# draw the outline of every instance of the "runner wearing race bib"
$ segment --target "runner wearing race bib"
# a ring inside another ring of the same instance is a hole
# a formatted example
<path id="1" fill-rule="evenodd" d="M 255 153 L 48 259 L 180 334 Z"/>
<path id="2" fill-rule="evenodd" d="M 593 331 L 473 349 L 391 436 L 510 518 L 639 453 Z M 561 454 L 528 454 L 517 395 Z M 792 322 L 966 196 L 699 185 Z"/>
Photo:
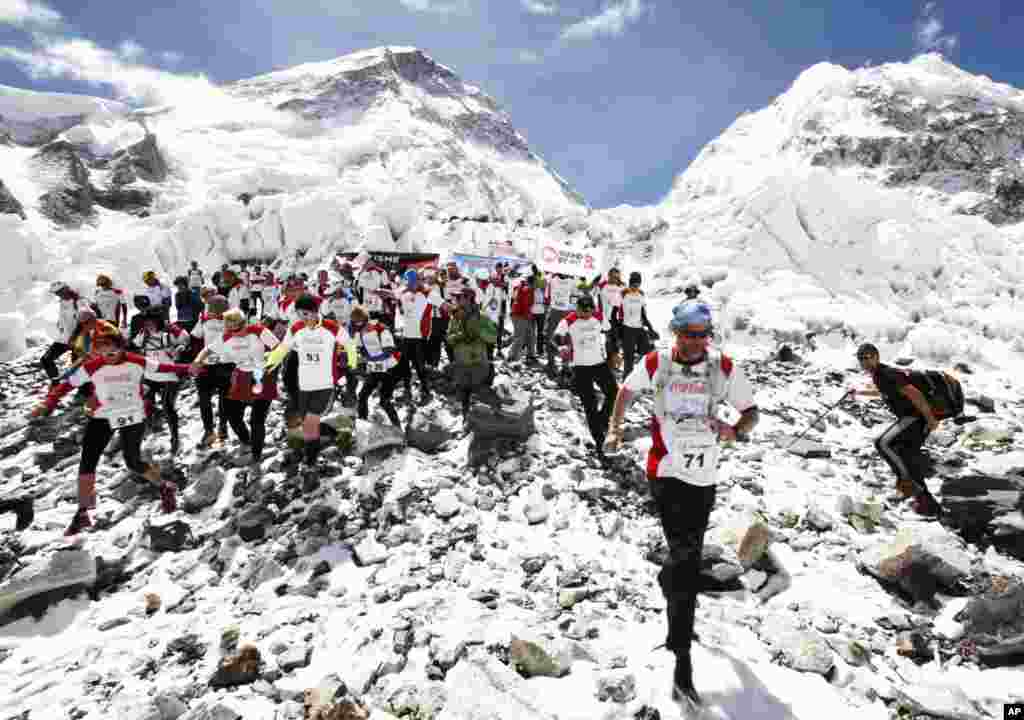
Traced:
<path id="1" fill-rule="evenodd" d="M 320 419 L 329 409 L 334 399 L 335 390 L 346 355 L 348 367 L 354 368 L 356 364 L 356 348 L 345 328 L 330 320 L 320 320 L 319 303 L 313 296 L 304 295 L 295 300 L 295 312 L 299 319 L 289 331 L 287 339 L 272 353 L 270 366 L 274 366 L 289 354 L 295 364 L 295 385 L 289 389 L 289 414 L 301 417 L 305 444 L 304 458 L 308 469 L 315 466 L 320 449 Z"/>
<path id="2" fill-rule="evenodd" d="M 44 402 L 33 409 L 32 417 L 48 415 L 73 388 L 92 383 L 95 388 L 88 407 L 90 417 L 83 437 L 78 479 L 78 509 L 65 533 L 71 536 L 92 525 L 87 511 L 96 507 L 96 469 L 103 452 L 115 431 L 120 432 L 124 462 L 128 468 L 160 488 L 162 507 L 165 512 L 171 512 L 176 508 L 175 485 L 169 481 L 162 481 L 159 467 L 142 462 L 140 451 L 144 430 L 145 414 L 142 385 L 146 371 L 182 374 L 190 372 L 189 365 L 163 364 L 125 351 L 123 337 L 114 325 L 98 324 L 93 340 L 93 353 L 76 371 L 51 389 Z"/>
<path id="3" fill-rule="evenodd" d="M 563 346 L 563 356 L 572 363 L 573 371 L 573 389 L 582 402 L 588 427 L 595 444 L 595 451 L 599 457 L 603 457 L 603 449 L 612 407 L 618 390 L 615 379 L 607 363 L 606 348 L 602 325 L 603 319 L 600 313 L 595 311 L 593 300 L 585 296 L 578 300 L 575 312 L 568 314 L 559 324 L 554 332 L 555 341 Z M 598 410 L 594 387 L 596 383 L 604 397 L 603 406 Z"/>
<path id="4" fill-rule="evenodd" d="M 166 325 L 162 313 L 158 310 L 150 308 L 144 315 L 141 332 L 130 340 L 132 346 L 149 361 L 158 364 L 169 364 L 174 363 L 179 352 L 189 346 L 189 334 L 175 324 Z M 147 398 L 147 405 L 152 406 L 159 399 L 167 418 L 171 441 L 171 456 L 177 455 L 180 448 L 179 417 L 176 408 L 176 399 L 180 387 L 178 375 L 172 372 L 159 372 L 148 366 L 143 381 Z"/>
<path id="5" fill-rule="evenodd" d="M 397 372 L 404 384 L 406 399 L 411 400 L 412 369 L 415 368 L 424 402 L 428 400 L 430 395 L 429 382 L 425 367 L 425 359 L 428 340 L 431 336 L 433 317 L 433 308 L 441 303 L 440 292 L 435 288 L 431 290 L 419 285 L 418 273 L 414 270 L 409 270 L 403 275 L 408 287 L 400 296 L 401 325 L 403 330 L 401 359 Z"/>
<path id="6" fill-rule="evenodd" d="M 555 362 L 556 347 L 553 341 L 555 331 L 564 319 L 573 309 L 572 295 L 574 288 L 574 282 L 565 275 L 553 275 L 548 278 L 546 290 L 549 309 L 544 334 L 547 359 L 547 370 L 550 377 L 556 374 Z"/>
<path id="7" fill-rule="evenodd" d="M 607 279 L 597 285 L 597 297 L 600 310 L 604 318 L 604 328 L 607 333 L 608 354 L 612 357 L 611 365 L 617 369 L 621 361 L 620 348 L 622 317 L 622 300 L 624 288 L 619 268 L 613 268 L 608 271 Z"/>
<path id="8" fill-rule="evenodd" d="M 265 351 L 274 349 L 279 343 L 277 337 L 266 328 L 260 324 L 247 325 L 245 315 L 239 309 L 233 309 L 224 314 L 224 333 L 221 346 L 222 359 L 232 367 L 230 385 L 224 401 L 224 411 L 228 421 L 240 443 L 251 451 L 248 460 L 251 473 L 257 474 L 261 472 L 261 463 L 266 434 L 266 420 L 271 403 L 277 396 L 276 382 L 273 375 L 264 381 Z M 245 422 L 245 408 L 251 407 L 249 427 Z"/>
<path id="9" fill-rule="evenodd" d="M 687 301 L 675 308 L 670 326 L 676 338 L 671 351 L 649 353 L 627 378 L 616 401 L 608 444 L 613 450 L 621 445 L 623 417 L 635 394 L 649 389 L 654 391 L 653 443 L 648 455 L 647 474 L 669 548 L 669 558 L 657 576 L 667 603 L 668 632 L 665 646 L 677 655 L 672 694 L 675 701 L 699 704 L 701 699 L 693 684 L 691 649 L 704 535 L 715 499 L 720 441 L 730 441 L 747 436 L 759 418 L 751 386 L 741 368 L 720 352 L 708 348 L 713 331 L 710 309 L 701 302 Z M 735 427 L 718 419 L 718 411 L 727 402 L 742 414 Z"/>
<path id="10" fill-rule="evenodd" d="M 204 274 L 199 268 L 197 261 L 191 261 L 187 276 L 190 289 L 197 291 L 204 285 Z"/>
<path id="11" fill-rule="evenodd" d="M 99 319 L 106 320 L 120 327 L 125 327 L 127 323 L 127 306 L 124 296 L 123 290 L 113 287 L 112 280 L 108 275 L 97 275 L 96 283 L 97 287 L 94 296 L 94 304 Z"/>
<path id="12" fill-rule="evenodd" d="M 370 320 L 369 313 L 361 306 L 357 305 L 352 309 L 351 320 L 352 336 L 367 376 L 358 395 L 357 410 L 359 418 L 367 420 L 369 399 L 378 386 L 380 390 L 380 405 L 395 427 L 401 427 L 398 414 L 392 402 L 392 397 L 397 381 L 397 369 L 401 355 L 397 350 L 394 338 L 390 330 L 382 322 Z"/>
<path id="13" fill-rule="evenodd" d="M 631 272 L 629 280 L 629 287 L 623 292 L 622 301 L 622 341 L 624 361 L 624 376 L 628 377 L 632 371 L 638 353 L 642 355 L 650 348 L 647 333 L 657 336 L 647 318 L 645 295 L 641 289 L 642 277 L 639 272 Z"/>
<path id="14" fill-rule="evenodd" d="M 192 331 L 191 336 L 203 341 L 202 364 L 206 371 L 197 379 L 196 384 L 201 417 L 205 432 L 200 444 L 205 447 L 212 447 L 222 443 L 227 439 L 227 419 L 223 405 L 224 397 L 229 388 L 232 366 L 223 360 L 221 354 L 224 331 L 223 315 L 228 309 L 227 299 L 220 295 L 212 295 L 207 300 L 207 311 L 201 315 L 199 321 Z M 214 432 L 212 400 L 216 394 L 218 402 L 218 418 L 217 433 Z"/>
<path id="15" fill-rule="evenodd" d="M 263 293 L 266 282 L 260 266 L 256 264 L 249 279 L 250 297 L 250 316 L 262 317 L 265 312 L 265 305 L 263 297 Z M 260 307 L 257 311 L 257 303 Z"/>
<path id="16" fill-rule="evenodd" d="M 331 319 L 335 321 L 340 325 L 347 326 L 349 322 L 354 302 L 354 297 L 352 291 L 338 283 L 334 288 L 333 292 L 330 296 L 326 298 L 322 306 L 323 315 L 325 319 Z"/>

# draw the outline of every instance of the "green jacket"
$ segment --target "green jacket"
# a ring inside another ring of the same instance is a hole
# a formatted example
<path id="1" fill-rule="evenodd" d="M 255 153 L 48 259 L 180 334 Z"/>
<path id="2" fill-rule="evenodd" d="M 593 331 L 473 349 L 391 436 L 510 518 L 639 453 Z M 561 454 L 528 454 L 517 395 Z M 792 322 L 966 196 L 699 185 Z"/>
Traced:
<path id="1" fill-rule="evenodd" d="M 478 365 L 487 363 L 487 347 L 496 345 L 497 339 L 497 325 L 477 310 L 464 319 L 453 315 L 447 333 L 447 340 L 452 349 L 454 356 L 454 363 L 462 365 Z"/>

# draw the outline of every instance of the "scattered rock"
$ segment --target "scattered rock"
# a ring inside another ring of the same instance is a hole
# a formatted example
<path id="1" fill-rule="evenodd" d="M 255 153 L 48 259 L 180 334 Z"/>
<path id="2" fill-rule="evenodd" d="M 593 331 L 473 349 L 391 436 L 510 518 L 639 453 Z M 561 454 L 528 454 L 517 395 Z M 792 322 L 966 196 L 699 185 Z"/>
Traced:
<path id="1" fill-rule="evenodd" d="M 964 623 L 968 632 L 975 634 L 980 633 L 992 635 L 999 634 L 1015 635 L 1024 632 L 1024 585 L 1016 584 L 1005 588 L 991 589 L 980 595 L 971 598 L 964 609 L 955 618 Z"/>
<path id="2" fill-rule="evenodd" d="M 830 514 L 813 502 L 808 506 L 804 519 L 804 523 L 810 528 L 820 532 L 824 532 L 833 529 L 835 521 Z"/>
<path id="3" fill-rule="evenodd" d="M 744 570 L 749 569 L 762 558 L 772 541 L 773 535 L 769 527 L 760 519 L 748 518 L 736 527 L 736 552 L 740 563 Z"/>
<path id="4" fill-rule="evenodd" d="M 196 480 L 183 493 L 182 498 L 186 512 L 195 513 L 213 504 L 217 499 L 225 482 L 225 472 L 218 466 L 211 466 L 202 472 Z"/>
<path id="5" fill-rule="evenodd" d="M 449 519 L 460 512 L 461 504 L 455 492 L 451 490 L 441 490 L 434 495 L 431 502 L 435 512 L 441 519 Z"/>
<path id="6" fill-rule="evenodd" d="M 535 431 L 533 402 L 531 394 L 524 390 L 510 390 L 503 386 L 502 390 L 494 392 L 494 404 L 488 405 L 478 401 L 472 404 L 468 418 L 468 425 L 476 438 L 483 440 L 502 438 L 525 440 Z"/>
<path id="7" fill-rule="evenodd" d="M 927 525 L 918 527 L 900 529 L 892 543 L 880 543 L 861 552 L 858 557 L 859 567 L 885 583 L 898 587 L 917 601 L 922 600 L 930 602 L 938 588 L 955 588 L 959 582 L 970 575 L 972 562 L 971 557 L 963 548 L 959 539 L 944 530 L 941 526 Z"/>
<path id="8" fill-rule="evenodd" d="M 996 408 L 994 399 L 986 395 L 981 395 L 977 396 L 969 397 L 965 401 L 974 405 L 983 412 L 988 413 L 994 413 Z"/>
<path id="9" fill-rule="evenodd" d="M 175 639 L 168 643 L 166 653 L 169 655 L 176 655 L 178 661 L 184 664 L 190 664 L 201 660 L 204 656 L 208 647 L 198 639 L 200 638 L 194 633 L 189 633 Z"/>
<path id="10" fill-rule="evenodd" d="M 260 505 L 254 505 L 249 507 L 237 516 L 235 520 L 238 535 L 247 542 L 265 539 L 267 530 L 276 520 L 275 514 L 269 509 Z"/>
<path id="11" fill-rule="evenodd" d="M 295 646 L 289 648 L 283 653 L 277 657 L 277 663 L 282 672 L 286 673 L 296 669 L 306 667 L 309 665 L 312 652 L 311 648 L 300 646 Z"/>
<path id="12" fill-rule="evenodd" d="M 549 516 L 549 510 L 547 502 L 542 498 L 536 498 L 526 503 L 523 509 L 523 513 L 530 525 L 545 523 Z"/>
<path id="13" fill-rule="evenodd" d="M 943 478 L 941 493 L 945 524 L 954 529 L 966 542 L 984 546 L 991 546 L 1024 562 L 1024 471 L 1016 471 L 1002 475 L 989 475 L 967 474 Z"/>
<path id="14" fill-rule="evenodd" d="M 190 526 L 184 521 L 183 520 L 159 521 L 149 526 L 148 532 L 150 547 L 154 552 L 179 552 L 195 542 Z"/>
<path id="15" fill-rule="evenodd" d="M 923 633 L 916 631 L 911 632 L 902 632 L 897 639 L 896 648 L 899 655 L 913 659 L 930 660 L 935 656 L 929 644 L 927 638 Z"/>
<path id="16" fill-rule="evenodd" d="M 376 541 L 372 534 L 370 534 L 354 548 L 355 559 L 358 565 L 364 566 L 386 562 L 388 556 L 388 551 L 387 547 Z"/>
<path id="17" fill-rule="evenodd" d="M 938 685 L 923 680 L 906 686 L 894 688 L 898 705 L 913 713 L 953 720 L 974 720 L 985 715 L 960 688 L 953 685 Z"/>
<path id="18" fill-rule="evenodd" d="M 781 655 L 783 664 L 797 671 L 827 675 L 834 665 L 834 659 L 831 649 L 826 641 L 815 633 L 807 631 L 796 631 L 783 634 L 770 640 Z"/>
<path id="19" fill-rule="evenodd" d="M 147 615 L 151 615 L 159 611 L 162 605 L 161 597 L 156 593 L 150 592 L 145 594 L 144 599 L 144 608 Z"/>
<path id="20" fill-rule="evenodd" d="M 445 708 L 446 716 L 461 718 L 486 718 L 490 720 L 554 720 L 554 716 L 542 710 L 543 705 L 538 690 L 531 687 L 514 671 L 493 657 L 476 655 L 458 664 L 446 675 L 445 688 L 448 698 Z"/>
<path id="21" fill-rule="evenodd" d="M 613 674 L 599 677 L 597 683 L 597 699 L 602 702 L 610 701 L 622 704 L 628 703 L 636 698 L 636 682 L 633 674 Z"/>
<path id="22" fill-rule="evenodd" d="M 97 580 L 97 562 L 91 554 L 82 550 L 66 550 L 56 552 L 44 561 L 39 561 L 20 572 L 0 587 L 0 617 L 13 612 L 20 604 L 29 602 L 35 597 L 46 597 L 47 602 L 56 602 L 67 597 L 72 597 L 93 586 Z M 48 605 L 44 604 L 38 611 L 44 612 Z"/>
<path id="23" fill-rule="evenodd" d="M 118 617 L 103 622 L 98 625 L 98 631 L 105 632 L 130 623 L 132 618 L 126 617 Z"/>
<path id="24" fill-rule="evenodd" d="M 510 659 L 511 665 L 527 678 L 536 676 L 561 677 L 569 673 L 572 659 L 566 653 L 558 654 L 554 657 L 538 644 L 534 642 L 520 639 L 513 636 L 510 645 Z"/>
<path id="25" fill-rule="evenodd" d="M 242 715 L 233 708 L 221 702 L 217 702 L 212 704 L 202 704 L 198 707 L 189 711 L 187 715 L 182 716 L 181 720 L 241 720 Z"/>
<path id="26" fill-rule="evenodd" d="M 409 446 L 428 453 L 436 452 L 447 442 L 452 439 L 453 435 L 450 430 L 434 420 L 425 418 L 417 415 L 406 428 L 406 442 Z"/>
<path id="27" fill-rule="evenodd" d="M 209 682 L 212 687 L 230 687 L 252 683 L 258 679 L 261 660 L 259 649 L 253 645 L 243 645 L 240 649 L 238 654 L 222 660 L 217 670 Z"/>

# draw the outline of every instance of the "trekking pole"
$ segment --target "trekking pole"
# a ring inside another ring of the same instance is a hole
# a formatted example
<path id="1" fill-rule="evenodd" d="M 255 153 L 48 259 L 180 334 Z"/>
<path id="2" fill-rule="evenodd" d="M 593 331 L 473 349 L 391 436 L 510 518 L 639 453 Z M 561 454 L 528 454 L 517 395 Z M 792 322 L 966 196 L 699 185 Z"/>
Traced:
<path id="1" fill-rule="evenodd" d="M 843 394 L 841 398 L 832 405 L 828 407 L 813 420 L 785 449 L 788 451 L 811 430 L 814 426 L 835 409 L 848 397 L 853 394 L 854 390 L 849 390 Z"/>

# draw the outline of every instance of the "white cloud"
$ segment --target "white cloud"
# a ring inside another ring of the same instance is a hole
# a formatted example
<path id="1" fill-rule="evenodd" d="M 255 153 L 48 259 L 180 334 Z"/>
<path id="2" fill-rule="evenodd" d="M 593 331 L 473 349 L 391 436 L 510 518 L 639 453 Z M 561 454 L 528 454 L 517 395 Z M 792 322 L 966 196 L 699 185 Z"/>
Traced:
<path id="1" fill-rule="evenodd" d="M 0 0 L 0 24 L 8 24 L 20 26 L 32 24 L 46 26 L 58 25 L 62 20 L 60 13 L 41 3 L 30 0 Z"/>
<path id="2" fill-rule="evenodd" d="M 180 128 L 205 127 L 220 125 L 234 127 L 240 124 L 273 128 L 283 133 L 307 135 L 318 131 L 316 124 L 307 122 L 289 113 L 280 112 L 259 101 L 234 97 L 204 76 L 170 72 L 124 58 L 120 51 L 100 47 L 88 39 L 56 37 L 35 33 L 33 37 L 35 48 L 0 47 L 0 62 L 9 61 L 18 64 L 33 78 L 67 78 L 92 85 L 113 88 L 118 99 L 143 107 L 167 106 L 174 111 L 158 121 L 173 124 Z M 141 54 L 146 57 L 152 55 L 143 48 Z"/>
<path id="3" fill-rule="evenodd" d="M 558 3 L 554 0 L 521 0 L 522 6 L 528 13 L 539 15 L 552 15 L 558 12 L 559 8 Z"/>
<path id="4" fill-rule="evenodd" d="M 948 53 L 953 51 L 959 46 L 959 36 L 955 34 L 944 34 L 945 26 L 939 15 L 937 3 L 932 0 L 924 4 L 920 15 L 915 22 L 914 44 L 917 51 L 922 52 L 930 52 L 935 51 Z"/>
<path id="5" fill-rule="evenodd" d="M 543 59 L 541 55 L 534 51 L 527 49 L 519 50 L 518 57 L 518 62 L 525 64 L 536 64 L 542 62 Z"/>
<path id="6" fill-rule="evenodd" d="M 159 54 L 159 58 L 164 64 L 171 65 L 177 65 L 184 61 L 184 56 L 182 53 L 174 51 L 164 51 Z"/>
<path id="7" fill-rule="evenodd" d="M 66 78 L 92 85 L 112 87 L 120 98 L 146 105 L 202 103 L 204 97 L 222 94 L 205 76 L 174 74 L 136 62 L 132 59 L 146 54 L 143 48 L 128 40 L 116 52 L 102 47 L 87 39 L 52 37 L 38 34 L 34 36 L 36 47 L 29 50 L 12 47 L 0 47 L 0 59 L 16 63 L 35 79 Z"/>
<path id="8" fill-rule="evenodd" d="M 609 6 L 598 15 L 585 18 L 564 28 L 561 34 L 561 40 L 570 40 L 591 39 L 600 35 L 611 36 L 621 35 L 626 29 L 628 25 L 638 20 L 650 9 L 642 0 L 623 0 Z"/>
<path id="9" fill-rule="evenodd" d="M 129 39 L 122 42 L 119 47 L 118 53 L 122 59 L 130 61 L 140 59 L 145 53 L 144 48 L 134 40 Z"/>
<path id="10" fill-rule="evenodd" d="M 469 11 L 467 0 L 399 0 L 400 3 L 408 9 L 416 12 L 433 13 L 443 15 L 465 13 Z"/>

